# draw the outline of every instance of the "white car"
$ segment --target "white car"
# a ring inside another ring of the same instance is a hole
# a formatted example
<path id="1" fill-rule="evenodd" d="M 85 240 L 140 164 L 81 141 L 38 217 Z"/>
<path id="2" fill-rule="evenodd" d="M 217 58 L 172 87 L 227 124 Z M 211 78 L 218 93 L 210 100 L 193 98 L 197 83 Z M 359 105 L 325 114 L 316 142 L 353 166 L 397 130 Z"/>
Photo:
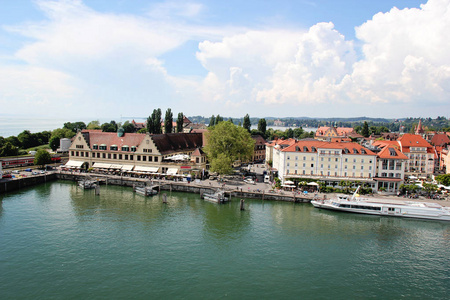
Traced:
<path id="1" fill-rule="evenodd" d="M 245 180 L 244 178 L 244 182 L 250 184 L 255 184 L 255 181 L 254 180 L 250 178 L 246 178 Z"/>

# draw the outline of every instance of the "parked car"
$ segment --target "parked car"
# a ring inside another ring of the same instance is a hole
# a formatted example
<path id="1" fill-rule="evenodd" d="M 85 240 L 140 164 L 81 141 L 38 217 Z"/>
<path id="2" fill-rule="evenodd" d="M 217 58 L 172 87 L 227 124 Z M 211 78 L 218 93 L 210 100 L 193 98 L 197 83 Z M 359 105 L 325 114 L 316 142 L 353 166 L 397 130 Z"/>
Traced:
<path id="1" fill-rule="evenodd" d="M 246 178 L 245 180 L 244 178 L 244 182 L 250 184 L 255 184 L 255 181 L 254 180 L 250 178 Z"/>
<path id="2" fill-rule="evenodd" d="M 39 172 L 35 171 L 32 171 L 32 175 L 39 175 Z"/>

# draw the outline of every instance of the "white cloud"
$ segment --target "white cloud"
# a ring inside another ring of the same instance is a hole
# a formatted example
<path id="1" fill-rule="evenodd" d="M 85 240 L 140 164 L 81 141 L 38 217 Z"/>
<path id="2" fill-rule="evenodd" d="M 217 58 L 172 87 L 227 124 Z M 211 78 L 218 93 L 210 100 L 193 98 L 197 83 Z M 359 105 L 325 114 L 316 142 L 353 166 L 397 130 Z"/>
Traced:
<path id="1" fill-rule="evenodd" d="M 380 112 L 380 105 L 409 103 L 413 103 L 420 114 L 420 105 L 425 103 L 447 104 L 450 94 L 450 39 L 446 38 L 450 29 L 450 0 L 431 0 L 419 9 L 393 9 L 386 13 L 378 13 L 370 20 L 355 29 L 362 46 L 362 57 L 358 59 L 353 41 L 349 41 L 336 30 L 332 23 L 319 23 L 311 27 L 308 32 L 269 31 L 249 31 L 243 34 L 224 37 L 222 41 L 216 42 L 205 41 L 200 44 L 197 57 L 205 68 L 210 72 L 204 82 L 205 95 L 209 97 L 215 92 L 215 99 L 226 103 L 233 102 L 252 105 L 278 105 L 281 111 L 285 103 L 285 112 L 292 110 L 292 106 L 306 103 L 310 105 L 323 104 L 337 104 L 348 110 L 360 111 L 367 114 Z M 403 112 L 390 110 L 389 115 L 401 114 Z"/>

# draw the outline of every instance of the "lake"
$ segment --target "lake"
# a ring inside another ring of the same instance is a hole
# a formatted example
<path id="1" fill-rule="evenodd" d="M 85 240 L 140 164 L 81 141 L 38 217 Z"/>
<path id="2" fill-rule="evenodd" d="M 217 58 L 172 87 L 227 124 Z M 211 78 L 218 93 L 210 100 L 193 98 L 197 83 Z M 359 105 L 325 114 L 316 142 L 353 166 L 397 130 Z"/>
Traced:
<path id="1" fill-rule="evenodd" d="M 167 204 L 162 203 L 162 196 L 146 197 L 134 194 L 131 188 L 112 186 L 101 186 L 100 195 L 96 196 L 93 190 L 81 190 L 74 182 L 57 181 L 0 195 L 0 282 L 2 299 L 127 299 L 131 298 L 154 299 L 335 299 L 364 298 L 397 299 L 401 298 L 434 299 L 446 299 L 450 291 L 450 255 L 450 223 L 341 213 L 316 209 L 312 205 L 246 199 L 246 211 L 239 211 L 239 199 L 233 199 L 230 203 L 219 205 L 201 200 L 199 194 L 167 193 Z"/>

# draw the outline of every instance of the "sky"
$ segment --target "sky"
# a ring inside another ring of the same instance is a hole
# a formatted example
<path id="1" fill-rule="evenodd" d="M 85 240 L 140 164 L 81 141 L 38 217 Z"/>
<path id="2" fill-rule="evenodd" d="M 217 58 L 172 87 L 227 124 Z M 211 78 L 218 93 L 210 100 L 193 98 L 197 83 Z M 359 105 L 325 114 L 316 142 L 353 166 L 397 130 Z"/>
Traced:
<path id="1" fill-rule="evenodd" d="M 158 107 L 164 113 L 170 107 L 175 118 L 180 111 L 187 116 L 210 116 L 219 114 L 223 117 L 239 118 L 248 114 L 252 117 L 376 117 L 389 118 L 450 116 L 450 0 L 277 0 L 216 1 L 82 0 L 0 0 L 0 117 L 20 115 L 44 118 L 97 119 L 146 118 Z"/>

